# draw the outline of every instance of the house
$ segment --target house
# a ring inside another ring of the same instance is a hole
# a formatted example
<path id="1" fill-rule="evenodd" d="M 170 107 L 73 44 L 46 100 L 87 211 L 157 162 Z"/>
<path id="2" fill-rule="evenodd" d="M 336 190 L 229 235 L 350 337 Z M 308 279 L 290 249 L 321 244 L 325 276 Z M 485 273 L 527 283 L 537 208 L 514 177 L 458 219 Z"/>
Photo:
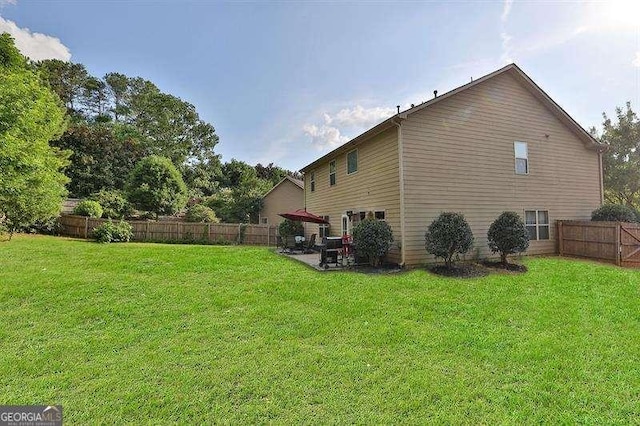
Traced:
<path id="1" fill-rule="evenodd" d="M 286 176 L 268 192 L 263 197 L 263 204 L 259 214 L 259 224 L 277 225 L 285 219 L 278 214 L 304 208 L 304 197 L 303 182 L 290 176 Z"/>
<path id="2" fill-rule="evenodd" d="M 514 63 L 496 71 L 389 118 L 303 168 L 307 210 L 328 219 L 331 225 L 318 228 L 319 234 L 338 235 L 347 233 L 368 214 L 387 222 L 393 230 L 395 243 L 389 255 L 390 260 L 402 265 L 415 266 L 433 261 L 424 248 L 424 236 L 428 226 L 442 211 L 463 212 L 474 233 L 475 247 L 468 256 L 489 257 L 486 234 L 491 223 L 503 211 L 517 211 L 525 221 L 531 238 L 528 254 L 556 253 L 554 221 L 560 219 L 589 219 L 591 211 L 601 205 L 603 197 L 601 154 L 604 148 Z"/>

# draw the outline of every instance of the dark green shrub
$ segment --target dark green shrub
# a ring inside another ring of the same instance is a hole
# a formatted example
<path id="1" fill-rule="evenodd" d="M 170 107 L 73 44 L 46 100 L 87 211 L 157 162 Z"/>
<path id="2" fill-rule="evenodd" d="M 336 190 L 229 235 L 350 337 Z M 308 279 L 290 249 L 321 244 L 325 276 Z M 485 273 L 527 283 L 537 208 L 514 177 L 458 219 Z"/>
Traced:
<path id="1" fill-rule="evenodd" d="M 511 254 L 524 252 L 529 247 L 529 237 L 524 223 L 519 215 L 514 212 L 503 212 L 491 225 L 487 234 L 489 247 L 493 253 L 500 253 L 502 263 L 507 264 L 507 255 Z"/>
<path id="2" fill-rule="evenodd" d="M 103 215 L 103 210 L 101 206 L 97 201 L 89 200 L 83 200 L 74 208 L 73 213 L 77 215 L 90 217 L 95 218 L 99 218 Z"/>
<path id="3" fill-rule="evenodd" d="M 169 159 L 158 156 L 149 156 L 140 160 L 130 174 L 127 184 L 126 190 L 129 201 L 139 210 L 152 212 L 156 215 L 172 215 L 184 207 L 187 201 L 187 188 L 180 173 Z"/>
<path id="4" fill-rule="evenodd" d="M 392 246 L 393 240 L 393 236 L 391 228 L 386 222 L 373 219 L 365 219 L 356 225 L 352 231 L 354 246 L 357 253 L 367 258 L 371 266 L 378 267 Z"/>
<path id="5" fill-rule="evenodd" d="M 121 219 L 129 216 L 132 214 L 133 210 L 131 205 L 122 191 L 116 190 L 103 190 L 93 194 L 88 198 L 90 199 L 99 202 L 103 210 L 102 217 L 112 219 Z"/>
<path id="6" fill-rule="evenodd" d="M 453 264 L 454 256 L 467 253 L 471 249 L 473 242 L 473 235 L 471 229 L 463 215 L 459 213 L 447 212 L 439 214 L 439 217 L 430 224 L 425 235 L 425 247 L 427 252 L 434 255 L 435 257 L 444 259 L 446 268 L 450 268 Z"/>
<path id="7" fill-rule="evenodd" d="M 101 225 L 93 230 L 93 236 L 99 243 L 122 242 L 129 242 L 133 236 L 132 226 L 128 222 L 121 221 L 115 224 L 111 221 L 109 221 Z"/>
<path id="8" fill-rule="evenodd" d="M 304 235 L 304 228 L 301 222 L 297 221 L 293 221 L 288 219 L 286 219 L 280 223 L 278 229 L 280 237 Z"/>
<path id="9" fill-rule="evenodd" d="M 185 221 L 188 222 L 214 223 L 218 223 L 220 221 L 216 216 L 215 212 L 210 208 L 202 204 L 195 204 L 187 209 L 185 216 Z"/>
<path id="10" fill-rule="evenodd" d="M 631 222 L 636 222 L 637 220 L 636 211 L 632 208 L 624 205 L 606 204 L 592 212 L 592 221 L 608 221 Z"/>

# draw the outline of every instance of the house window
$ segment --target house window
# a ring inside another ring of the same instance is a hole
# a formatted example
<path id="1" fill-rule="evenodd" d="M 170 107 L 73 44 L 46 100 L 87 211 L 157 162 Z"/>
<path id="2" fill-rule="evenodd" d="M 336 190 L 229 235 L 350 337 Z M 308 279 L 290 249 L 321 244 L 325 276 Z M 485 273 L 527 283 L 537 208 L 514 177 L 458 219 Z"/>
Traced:
<path id="1" fill-rule="evenodd" d="M 347 153 L 347 174 L 351 174 L 357 172 L 358 168 L 358 150 L 354 150 Z"/>
<path id="2" fill-rule="evenodd" d="M 311 172 L 310 177 L 310 191 L 313 192 L 315 191 L 315 173 L 313 172 Z"/>
<path id="3" fill-rule="evenodd" d="M 529 173 L 528 162 L 528 152 L 527 143 L 523 142 L 518 142 L 514 142 L 515 164 L 515 173 L 518 174 L 525 174 L 525 175 Z"/>
<path id="4" fill-rule="evenodd" d="M 530 240 L 550 240 L 550 234 L 549 215 L 547 210 L 527 210 L 525 213 L 525 224 Z"/>
<path id="5" fill-rule="evenodd" d="M 349 233 L 349 218 L 345 213 L 341 218 L 342 229 L 341 234 L 342 232 L 342 236 L 348 235 Z"/>
<path id="6" fill-rule="evenodd" d="M 268 218 L 266 217 L 262 217 L 261 219 L 261 223 L 264 224 L 268 224 Z"/>
<path id="7" fill-rule="evenodd" d="M 329 182 L 330 186 L 332 186 L 336 185 L 336 161 L 334 160 L 329 163 Z"/>
<path id="8" fill-rule="evenodd" d="M 385 211 L 375 211 L 374 216 L 376 220 L 379 220 L 384 221 L 386 216 L 385 213 Z"/>
<path id="9" fill-rule="evenodd" d="M 319 224 L 319 232 L 318 232 L 320 240 L 324 238 L 329 236 L 329 229 L 330 225 L 328 223 L 326 224 Z M 329 222 L 329 216 L 321 216 L 322 218 L 328 222 Z"/>

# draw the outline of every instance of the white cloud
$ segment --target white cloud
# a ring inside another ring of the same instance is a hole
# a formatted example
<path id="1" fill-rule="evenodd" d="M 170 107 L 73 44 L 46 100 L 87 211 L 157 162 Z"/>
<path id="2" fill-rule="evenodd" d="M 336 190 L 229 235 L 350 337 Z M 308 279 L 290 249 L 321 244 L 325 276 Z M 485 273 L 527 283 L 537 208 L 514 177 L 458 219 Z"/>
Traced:
<path id="1" fill-rule="evenodd" d="M 344 108 L 333 114 L 327 113 L 322 114 L 323 122 L 316 124 L 305 124 L 303 127 L 304 134 L 310 137 L 313 145 L 320 151 L 324 151 L 333 149 L 347 142 L 351 138 L 344 135 L 347 133 L 356 135 L 376 124 L 388 118 L 396 113 L 395 108 L 379 107 L 365 108 L 359 104 L 352 108 Z"/>
<path id="2" fill-rule="evenodd" d="M 501 20 L 502 22 L 506 22 L 509 16 L 512 7 L 513 1 L 514 0 L 505 0 L 503 6 L 503 10 L 501 16 Z"/>
<path id="3" fill-rule="evenodd" d="M 639 51 L 635 53 L 635 58 L 632 62 L 632 65 L 636 67 L 640 68 L 640 51 Z"/>
<path id="4" fill-rule="evenodd" d="M 311 124 L 307 124 L 303 126 L 303 130 L 306 135 L 311 137 L 312 144 L 320 151 L 331 150 L 347 142 L 350 138 L 343 136 L 338 128 L 327 125 L 323 125 L 319 126 Z"/>
<path id="5" fill-rule="evenodd" d="M 346 108 L 341 110 L 333 116 L 325 113 L 324 116 L 326 124 L 334 124 L 340 126 L 368 127 L 391 116 L 396 112 L 393 108 L 375 107 L 366 109 L 358 104 L 357 106 L 351 109 Z"/>
<path id="6" fill-rule="evenodd" d="M 508 64 L 514 62 L 512 58 L 512 52 L 511 43 L 512 37 L 507 33 L 504 30 L 500 35 L 502 42 L 502 49 L 501 60 L 500 58 L 502 64 Z"/>
<path id="7" fill-rule="evenodd" d="M 47 59 L 59 59 L 67 62 L 71 57 L 70 51 L 58 38 L 36 32 L 32 32 L 27 28 L 20 28 L 12 21 L 0 17 L 0 33 L 9 33 L 15 40 L 17 48 L 26 56 L 35 61 Z"/>

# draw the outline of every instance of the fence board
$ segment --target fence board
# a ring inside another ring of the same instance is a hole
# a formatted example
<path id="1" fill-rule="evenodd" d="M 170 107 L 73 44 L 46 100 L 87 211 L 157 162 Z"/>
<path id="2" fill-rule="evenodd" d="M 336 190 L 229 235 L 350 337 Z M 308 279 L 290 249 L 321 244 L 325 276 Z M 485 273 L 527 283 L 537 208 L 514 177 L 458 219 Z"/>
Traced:
<path id="1" fill-rule="evenodd" d="M 273 225 L 251 224 L 203 223 L 192 223 L 177 221 L 172 222 L 166 221 L 157 222 L 145 221 L 127 221 L 132 227 L 134 241 L 179 242 L 196 242 L 219 244 L 240 244 L 270 246 L 275 246 L 277 241 L 277 227 Z M 93 229 L 108 221 L 107 219 L 95 219 L 72 215 L 61 215 L 58 220 L 62 235 L 80 238 L 91 238 L 91 233 Z"/>

